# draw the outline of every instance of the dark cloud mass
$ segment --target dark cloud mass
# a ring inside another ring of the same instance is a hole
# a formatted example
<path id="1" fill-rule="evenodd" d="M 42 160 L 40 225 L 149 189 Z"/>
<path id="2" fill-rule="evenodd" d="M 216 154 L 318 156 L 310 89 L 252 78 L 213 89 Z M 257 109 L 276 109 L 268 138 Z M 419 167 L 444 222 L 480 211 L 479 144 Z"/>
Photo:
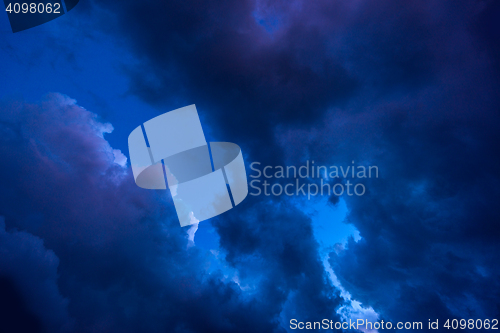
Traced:
<path id="1" fill-rule="evenodd" d="M 68 315 L 67 306 L 68 300 L 63 298 L 58 290 L 57 279 L 57 269 L 59 261 L 53 251 L 46 250 L 41 239 L 25 232 L 6 232 L 3 218 L 0 222 L 1 255 L 0 260 L 0 271 L 2 276 L 0 280 L 2 332 L 13 332 L 24 331 L 41 332 L 43 325 L 52 331 L 68 331 L 72 324 Z"/>
<path id="2" fill-rule="evenodd" d="M 294 216 L 292 208 L 282 210 L 293 225 L 302 225 L 308 232 L 300 237 L 299 230 L 289 229 L 290 237 L 285 238 L 275 250 L 252 254 L 255 266 L 259 261 L 269 274 L 265 277 L 246 277 L 251 271 L 240 270 L 241 279 L 250 290 L 240 288 L 235 279 L 222 271 L 207 272 L 207 266 L 214 255 L 196 247 L 189 247 L 185 229 L 179 228 L 172 205 L 161 193 L 141 190 L 135 185 L 128 169 L 119 164 L 121 153 L 112 149 L 103 135 L 112 131 L 112 126 L 98 120 L 94 114 L 77 105 L 75 101 L 59 94 L 51 94 L 38 104 L 6 102 L 2 105 L 2 139 L 0 149 L 3 158 L 0 166 L 3 176 L 0 208 L 8 229 L 2 231 L 0 275 L 6 282 L 13 281 L 22 294 L 9 296 L 21 304 L 15 314 L 18 318 L 32 318 L 33 324 L 51 331 L 100 332 L 118 331 L 123 332 L 252 332 L 256 330 L 266 332 L 281 332 L 279 315 L 293 294 L 310 301 L 310 305 L 296 308 L 293 302 L 287 307 L 308 317 L 318 309 L 334 317 L 334 310 L 340 303 L 338 294 L 327 283 L 315 252 L 317 247 L 305 216 Z M 276 223 L 268 237 L 269 242 L 282 231 Z M 240 253 L 230 254 L 231 261 L 236 267 Z M 308 255 L 299 266 L 295 259 Z M 269 262 L 276 263 L 278 267 L 268 267 Z M 307 276 L 301 275 L 307 269 Z"/>
<path id="3" fill-rule="evenodd" d="M 271 164 L 302 161 L 308 157 L 327 163 L 361 161 L 380 166 L 381 178 L 369 181 L 369 194 L 361 198 L 347 198 L 349 213 L 348 220 L 359 229 L 362 241 L 349 243 L 345 252 L 331 254 L 330 262 L 343 285 L 354 297 L 392 320 L 498 317 L 499 281 L 498 261 L 499 217 L 495 204 L 499 198 L 499 164 L 498 32 L 499 5 L 494 1 L 440 1 L 406 2 L 390 1 L 246 1 L 242 2 L 218 1 L 124 2 L 104 1 L 101 5 L 116 13 L 118 20 L 117 32 L 128 37 L 132 50 L 145 61 L 131 72 L 131 92 L 152 103 L 173 107 L 193 101 L 210 116 L 210 123 L 225 137 L 246 147 L 249 158 Z M 285 214 L 273 219 L 272 214 L 235 223 L 222 219 L 217 224 L 223 246 L 235 266 L 252 253 L 271 250 L 276 242 L 286 250 L 289 224 Z M 280 228 L 273 245 L 261 246 L 263 227 Z M 290 259 L 302 248 L 297 244 L 290 249 Z M 282 270 L 292 277 L 296 273 L 284 266 Z M 303 253 L 297 267 L 308 256 Z M 301 230 L 301 223 L 292 227 Z"/>
<path id="4" fill-rule="evenodd" d="M 358 229 L 361 239 L 336 246 L 327 259 L 342 287 L 366 307 L 372 307 L 383 320 L 404 321 L 456 318 L 486 319 L 500 316 L 499 223 L 500 176 L 499 15 L 498 1 L 307 1 L 223 0 L 165 1 L 105 0 L 97 2 L 84 1 L 71 12 L 84 22 L 91 14 L 96 27 L 115 39 L 117 45 L 133 55 L 134 61 L 120 68 L 130 81 L 129 93 L 164 111 L 195 103 L 212 139 L 240 144 L 247 162 L 259 161 L 266 165 L 299 165 L 309 158 L 322 165 L 359 163 L 378 166 L 380 177 L 366 180 L 366 196 L 344 197 L 348 210 L 347 221 Z M 179 228 L 172 202 L 163 192 L 138 189 L 120 151 L 112 148 L 105 137 L 114 128 L 68 97 L 54 92 L 41 101 L 5 100 L 0 101 L 0 292 L 6 320 L 0 331 L 64 332 L 287 332 L 289 320 L 340 320 L 337 310 L 347 304 L 328 278 L 309 216 L 302 209 L 301 198 L 249 197 L 233 211 L 209 221 L 218 234 L 219 247 L 214 251 L 190 245 L 185 228 Z"/>

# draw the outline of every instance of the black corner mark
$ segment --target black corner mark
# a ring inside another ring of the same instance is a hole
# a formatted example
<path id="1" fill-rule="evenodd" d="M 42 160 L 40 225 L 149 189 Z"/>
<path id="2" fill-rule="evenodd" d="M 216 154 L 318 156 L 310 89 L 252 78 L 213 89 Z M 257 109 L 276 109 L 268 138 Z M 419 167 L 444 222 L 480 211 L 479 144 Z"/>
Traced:
<path id="1" fill-rule="evenodd" d="M 79 0 L 4 0 L 5 7 L 10 23 L 12 30 L 14 33 L 35 27 L 36 26 L 46 23 L 65 14 L 64 4 L 67 12 L 75 7 Z"/>

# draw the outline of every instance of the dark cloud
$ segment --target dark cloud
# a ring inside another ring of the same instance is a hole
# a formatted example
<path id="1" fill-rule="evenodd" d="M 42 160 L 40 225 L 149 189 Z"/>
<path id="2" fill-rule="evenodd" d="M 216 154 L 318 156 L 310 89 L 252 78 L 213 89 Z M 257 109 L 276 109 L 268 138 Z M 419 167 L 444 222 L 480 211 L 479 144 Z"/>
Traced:
<path id="1" fill-rule="evenodd" d="M 490 108 L 480 115 L 455 101 L 450 107 L 457 113 L 457 117 L 429 121 L 416 110 L 409 114 L 399 114 L 395 127 L 390 117 L 382 120 L 382 124 L 390 127 L 378 142 L 385 147 L 381 156 L 373 160 L 380 167 L 382 178 L 369 182 L 370 196 L 349 201 L 350 213 L 349 220 L 356 225 L 363 240 L 357 243 L 351 241 L 346 251 L 339 255 L 332 253 L 331 264 L 345 287 L 359 300 L 394 320 L 465 318 L 498 317 L 498 269 L 493 263 L 498 259 L 499 215 L 494 207 L 499 198 L 499 158 L 490 152 L 499 150 L 498 124 L 500 119 Z"/>
<path id="2" fill-rule="evenodd" d="M 218 219 L 214 224 L 220 236 L 220 245 L 227 253 L 227 261 L 238 270 L 241 283 L 258 280 L 257 284 L 263 291 L 267 303 L 284 305 L 285 321 L 298 317 L 302 320 L 316 321 L 320 318 L 337 318 L 335 311 L 342 302 L 338 292 L 329 283 L 318 253 L 318 245 L 313 237 L 310 219 L 291 205 L 284 203 L 278 204 L 267 202 L 254 203 L 252 198 L 248 198 L 249 203 L 244 203 L 238 215 L 232 214 L 223 219 Z"/>
<path id="3" fill-rule="evenodd" d="M 499 149 L 498 49 L 494 2 L 471 3 L 465 1 L 408 3 L 392 0 L 373 2 L 348 1 L 290 2 L 252 1 L 106 1 L 84 7 L 86 16 L 96 8 L 104 9 L 100 27 L 132 50 L 138 64 L 122 69 L 130 78 L 130 92 L 165 111 L 195 103 L 214 138 L 240 144 L 247 160 L 273 165 L 316 159 L 317 164 L 349 164 L 353 161 L 379 167 L 380 178 L 366 180 L 367 194 L 362 197 L 346 197 L 349 222 L 354 224 L 363 238 L 330 255 L 330 262 L 340 282 L 353 297 L 378 312 L 382 318 L 397 321 L 455 317 L 468 318 L 499 317 L 498 249 Z M 60 264 L 46 263 L 54 288 L 52 299 L 68 299 L 67 311 L 76 331 L 282 332 L 292 317 L 308 320 L 339 317 L 334 313 L 343 303 L 326 278 L 308 217 L 287 200 L 248 197 L 235 214 L 224 214 L 212 221 L 220 237 L 220 261 L 236 271 L 234 277 L 222 272 L 208 274 L 204 267 L 213 255 L 195 247 L 187 248 L 186 231 L 178 227 L 171 201 L 161 192 L 144 191 L 136 187 L 128 170 L 113 161 L 118 154 L 103 137 L 112 128 L 67 98 L 56 94 L 37 104 L 4 101 L 1 115 L 0 214 L 5 216 L 7 238 L 22 232 L 41 253 L 54 253 Z M 49 326 L 45 314 L 33 310 L 37 297 L 25 296 L 25 285 L 16 286 L 26 303 L 17 313 Z M 20 255 L 20 274 L 28 275 L 34 268 Z M 15 281 L 19 275 L 5 273 L 6 278 Z"/>
<path id="4" fill-rule="evenodd" d="M 96 115 L 77 105 L 75 101 L 59 94 L 50 94 L 41 103 L 3 102 L 1 130 L 3 134 L 0 142 L 2 183 L 0 211 L 9 231 L 4 233 L 1 249 L 7 253 L 0 262 L 0 275 L 16 282 L 28 309 L 18 312 L 26 317 L 32 313 L 34 325 L 39 321 L 47 331 L 105 332 L 118 330 L 122 332 L 156 331 L 211 332 L 282 332 L 280 315 L 284 306 L 302 316 L 312 317 L 315 311 L 331 317 L 340 302 L 337 294 L 326 280 L 316 253 L 317 245 L 312 236 L 309 219 L 291 208 L 272 214 L 276 222 L 260 232 L 258 241 L 249 234 L 247 240 L 250 251 L 260 253 L 247 262 L 267 269 L 270 276 L 264 278 L 240 267 L 241 255 L 237 246 L 227 245 L 228 264 L 236 268 L 226 268 L 222 253 L 219 261 L 223 271 L 208 272 L 207 266 L 211 260 L 216 260 L 213 254 L 197 247 L 189 247 L 186 229 L 179 227 L 172 204 L 163 191 L 147 191 L 136 187 L 129 169 L 122 166 L 121 153 L 111 148 L 103 135 L 112 131 L 112 125 L 100 122 Z M 229 232 L 221 240 L 226 243 L 243 236 Z M 290 226 L 279 227 L 282 217 L 290 218 Z M 236 221 L 248 229 L 250 222 Z M 35 249 L 37 256 L 28 257 Z M 40 283 L 44 287 L 33 292 Z M 292 225 L 303 226 L 298 231 Z"/>
<path id="5" fill-rule="evenodd" d="M 494 264 L 498 257 L 499 217 L 494 205 L 499 199 L 499 143 L 498 55 L 497 2 L 446 2 L 427 1 L 415 3 L 388 0 L 373 2 L 347 1 L 292 2 L 260 1 L 231 2 L 199 1 L 172 1 L 167 3 L 106 1 L 101 4 L 116 14 L 118 25 L 115 32 L 128 38 L 132 51 L 145 61 L 131 73 L 131 92 L 150 102 L 170 108 L 195 103 L 210 116 L 208 121 L 223 137 L 244 146 L 249 159 L 277 164 L 287 161 L 293 164 L 311 158 L 323 164 L 349 164 L 351 160 L 379 166 L 381 178 L 367 180 L 368 194 L 360 198 L 347 198 L 349 221 L 358 228 L 363 239 L 358 242 L 351 241 L 346 250 L 332 256 L 330 262 L 343 285 L 356 298 L 392 320 L 408 320 L 432 318 L 498 316 L 498 270 Z M 307 229 L 307 222 L 281 215 L 277 218 L 265 207 L 255 203 L 254 209 L 264 213 L 242 216 L 238 224 L 225 218 L 217 223 L 222 248 L 228 251 L 228 259 L 243 271 L 265 272 L 271 276 L 279 272 L 246 263 L 244 258 L 265 255 L 275 258 L 289 276 L 314 269 L 301 264 L 315 265 L 315 261 L 303 247 L 307 241 L 290 246 L 298 231 Z M 276 230 L 275 239 L 265 246 L 267 230 Z M 295 265 L 285 265 L 289 257 Z"/>
<path id="6" fill-rule="evenodd" d="M 61 296 L 57 282 L 57 269 L 59 261 L 54 252 L 45 248 L 41 239 L 25 232 L 6 232 L 3 218 L 0 218 L 0 281 L 2 332 L 42 332 L 46 331 L 57 332 L 68 332 L 72 326 L 72 321 L 68 314 L 68 300 Z"/>
<path id="7" fill-rule="evenodd" d="M 355 299 L 374 308 L 384 320 L 401 321 L 440 319 L 442 323 L 448 318 L 494 318 L 498 316 L 499 271 L 495 263 L 498 259 L 499 215 L 495 205 L 499 198 L 500 160 L 495 152 L 500 150 L 497 84 L 474 53 L 480 51 L 469 45 L 470 57 L 461 70 L 455 69 L 455 77 L 449 78 L 447 73 L 440 78 L 447 84 L 424 87 L 403 98 L 378 100 L 367 105 L 359 112 L 350 112 L 349 108 L 327 113 L 322 124 L 308 130 L 286 127 L 281 127 L 277 133 L 282 148 L 291 159 L 298 159 L 302 156 L 316 156 L 325 163 L 349 165 L 351 158 L 361 164 L 379 166 L 380 179 L 366 179 L 367 195 L 360 197 L 345 197 L 349 210 L 348 221 L 356 226 L 362 238 L 358 243 L 351 239 L 344 250 L 330 253 L 330 263 L 343 286 Z"/>
<path id="8" fill-rule="evenodd" d="M 208 114 L 205 121 L 227 140 L 240 143 L 254 159 L 280 163 L 284 157 L 276 145 L 274 132 L 276 125 L 310 126 L 321 120 L 327 110 L 345 107 L 348 101 L 365 101 L 387 95 L 405 95 L 416 89 L 436 83 L 442 71 L 450 67 L 455 68 L 467 54 L 462 40 L 467 24 L 475 19 L 474 15 L 464 13 L 469 5 L 428 2 L 417 4 L 403 4 L 397 1 L 361 2 L 322 1 L 318 2 L 295 1 L 293 4 L 273 1 L 245 1 L 236 3 L 224 1 L 179 1 L 159 2 L 111 1 L 98 2 L 104 8 L 113 14 L 113 25 L 104 25 L 104 29 L 125 37 L 131 49 L 141 61 L 139 66 L 124 69 L 131 79 L 130 92 L 153 104 L 171 109 L 193 103 L 197 104 L 201 113 Z"/>
<path id="9" fill-rule="evenodd" d="M 257 22 L 258 11 L 266 12 L 266 7 L 275 7 L 270 3 L 214 1 L 170 2 L 128 2 L 114 3 L 110 1 L 99 4 L 116 13 L 120 32 L 128 37 L 134 51 L 142 61 L 137 67 L 126 69 L 131 78 L 131 91 L 149 102 L 172 108 L 182 106 L 186 103 L 195 103 L 202 114 L 208 114 L 206 123 L 225 135 L 224 139 L 242 143 L 248 153 L 272 159 L 280 158 L 278 150 L 261 148 L 273 144 L 273 126 L 282 122 L 299 124 L 314 122 L 328 107 L 343 102 L 356 89 L 357 83 L 348 70 L 341 65 L 340 56 L 332 54 L 328 44 L 333 41 L 333 26 L 326 29 L 314 23 L 314 18 L 307 19 L 283 3 L 277 8 L 271 8 L 271 14 L 284 9 L 284 27 L 278 26 L 276 32 L 269 32 Z M 319 9 L 311 8 L 315 15 Z"/>
<path id="10" fill-rule="evenodd" d="M 469 55 L 461 68 L 444 69 L 441 79 L 444 84 L 423 87 L 402 98 L 380 99 L 365 106 L 361 112 L 350 112 L 349 108 L 326 114 L 323 124 L 309 130 L 282 127 L 278 132 L 282 147 L 293 160 L 304 156 L 324 156 L 317 159 L 349 165 L 350 158 L 368 165 L 377 165 L 380 171 L 380 179 L 366 179 L 367 195 L 362 197 L 346 197 L 349 210 L 348 221 L 356 226 L 362 238 L 359 242 L 350 241 L 345 251 L 331 253 L 330 263 L 342 284 L 354 297 L 365 305 L 373 307 L 382 317 L 393 321 L 439 319 L 443 321 L 449 318 L 493 318 L 498 316 L 499 271 L 494 263 L 498 259 L 499 215 L 495 205 L 499 198 L 500 160 L 496 153 L 500 148 L 497 84 L 484 61 L 477 56 L 481 51 L 468 43 Z"/>
<path id="11" fill-rule="evenodd" d="M 0 314 L 0 318 L 2 321 L 2 331 L 10 333 L 17 332 L 33 332 L 37 333 L 42 331 L 42 325 L 39 319 L 27 308 L 23 299 L 16 287 L 12 279 L 1 277 L 0 280 Z"/>

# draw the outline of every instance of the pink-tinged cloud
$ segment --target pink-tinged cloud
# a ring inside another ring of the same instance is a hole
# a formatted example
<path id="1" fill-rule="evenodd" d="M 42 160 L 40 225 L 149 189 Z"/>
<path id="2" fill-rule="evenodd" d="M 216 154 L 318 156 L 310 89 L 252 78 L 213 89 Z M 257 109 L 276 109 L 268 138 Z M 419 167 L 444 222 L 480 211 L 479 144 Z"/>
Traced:
<path id="1" fill-rule="evenodd" d="M 50 94 L 40 103 L 30 103 L 22 101 L 3 102 L 0 115 L 0 215 L 5 217 L 6 231 L 0 227 L 0 238 L 5 240 L 0 247 L 6 254 L 0 261 L 0 278 L 4 275 L 19 283 L 20 293 L 25 296 L 27 305 L 38 318 L 43 318 L 43 325 L 50 333 L 68 327 L 76 332 L 163 332 L 167 331 L 218 332 L 232 332 L 237 325 L 256 328 L 260 331 L 271 332 L 276 329 L 275 308 L 271 311 L 262 304 L 255 307 L 258 296 L 244 294 L 235 282 L 224 280 L 220 272 L 208 275 L 205 269 L 213 256 L 193 245 L 194 229 L 186 230 L 179 228 L 173 204 L 167 200 L 165 192 L 144 190 L 135 185 L 130 169 L 124 167 L 124 157 L 110 146 L 104 136 L 112 131 L 112 126 L 102 121 L 94 114 L 76 104 L 74 100 L 60 94 Z M 41 283 L 45 289 L 31 293 Z M 42 299 L 51 302 L 44 305 Z"/>

